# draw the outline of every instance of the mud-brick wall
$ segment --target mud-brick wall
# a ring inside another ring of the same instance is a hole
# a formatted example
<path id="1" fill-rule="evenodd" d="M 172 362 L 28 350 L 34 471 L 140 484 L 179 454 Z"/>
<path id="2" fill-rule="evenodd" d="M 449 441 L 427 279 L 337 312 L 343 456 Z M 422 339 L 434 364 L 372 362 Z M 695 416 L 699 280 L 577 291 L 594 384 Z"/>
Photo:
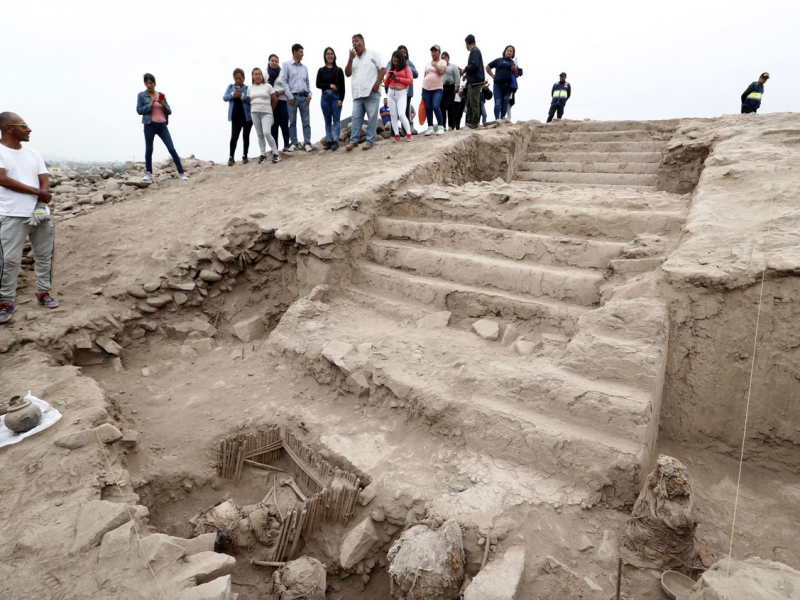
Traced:
<path id="1" fill-rule="evenodd" d="M 661 436 L 674 440 L 703 443 L 738 456 L 742 440 L 753 351 L 760 283 L 742 289 L 725 291 L 694 288 L 671 303 L 671 331 L 667 372 L 661 415 Z M 800 473 L 800 277 L 789 276 L 766 280 L 764 289 L 747 430 L 746 458 L 781 462 Z"/>

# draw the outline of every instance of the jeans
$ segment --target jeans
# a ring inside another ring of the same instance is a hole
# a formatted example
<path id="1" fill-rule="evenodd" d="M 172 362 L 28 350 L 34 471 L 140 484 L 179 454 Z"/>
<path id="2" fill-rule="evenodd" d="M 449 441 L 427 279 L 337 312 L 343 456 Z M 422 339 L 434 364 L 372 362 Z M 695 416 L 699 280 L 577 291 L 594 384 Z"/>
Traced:
<path id="1" fill-rule="evenodd" d="M 37 286 L 37 293 L 51 291 L 52 275 L 52 262 L 54 251 L 55 228 L 52 221 L 45 221 L 34 227 L 30 226 L 26 222 L 29 217 L 0 216 L 0 302 L 7 302 L 14 303 L 20 266 L 26 237 L 30 238 L 32 251 L 35 262 L 35 270 Z"/>
<path id="2" fill-rule="evenodd" d="M 308 98 L 304 96 L 295 96 L 295 106 L 293 107 L 289 104 L 288 108 L 289 112 L 289 131 L 291 144 L 298 145 L 297 130 L 296 121 L 297 123 L 297 112 L 299 109 L 302 123 L 303 131 L 304 144 L 311 144 L 311 134 L 309 108 L 307 102 Z"/>
<path id="3" fill-rule="evenodd" d="M 381 97 L 380 92 L 372 92 L 369 96 L 355 99 L 353 101 L 351 138 L 350 143 L 357 144 L 360 138 L 365 112 L 368 119 L 368 124 L 366 136 L 366 142 L 370 144 L 374 144 L 376 136 L 379 108 Z"/>
<path id="4" fill-rule="evenodd" d="M 482 86 L 479 84 L 475 85 L 470 85 L 467 87 L 466 102 L 466 110 L 467 114 L 466 119 L 466 125 L 472 128 L 476 128 L 480 124 L 481 114 L 481 92 Z"/>
<path id="5" fill-rule="evenodd" d="M 249 149 L 249 139 L 251 130 L 253 125 L 253 121 L 248 121 L 243 117 L 238 117 L 233 115 L 231 122 L 230 157 L 233 159 L 241 131 L 243 134 L 243 156 L 247 156 Z"/>
<path id="6" fill-rule="evenodd" d="M 266 156 L 266 147 L 268 143 L 273 154 L 278 154 L 277 144 L 271 133 L 273 121 L 273 113 L 252 112 L 253 123 L 255 127 L 261 155 Z"/>
<path id="7" fill-rule="evenodd" d="M 551 105 L 548 115 L 547 122 L 548 123 L 552 122 L 554 116 L 557 112 L 557 118 L 560 119 L 562 118 L 564 111 L 565 105 Z"/>
<path id="8" fill-rule="evenodd" d="M 144 132 L 146 148 L 145 159 L 147 173 L 152 173 L 152 165 L 153 143 L 156 135 L 161 138 L 172 158 L 179 174 L 183 174 L 183 169 L 178 154 L 175 149 L 166 123 L 154 123 L 144 124 Z"/>
<path id="9" fill-rule="evenodd" d="M 427 117 L 427 123 L 429 127 L 433 127 L 433 117 L 435 112 L 437 122 L 440 126 L 443 125 L 443 118 L 440 106 L 443 94 L 443 90 L 427 90 L 423 89 L 422 93 L 425 104 Z"/>
<path id="10" fill-rule="evenodd" d="M 331 90 L 327 90 L 322 93 L 321 106 L 325 123 L 326 138 L 330 142 L 338 142 L 340 137 L 341 129 L 340 122 L 341 108 L 338 103 L 339 99 L 338 93 Z"/>
<path id="11" fill-rule="evenodd" d="M 494 110 L 495 119 L 500 119 L 505 118 L 509 108 L 509 103 L 512 91 L 510 85 L 500 84 L 495 83 L 493 87 L 494 99 L 495 103 Z"/>
<path id="12" fill-rule="evenodd" d="M 455 129 L 455 104 L 454 100 L 455 96 L 455 84 L 445 84 L 443 88 L 443 92 L 441 104 L 441 109 L 443 116 L 443 124 L 446 128 L 449 122 L 450 129 Z"/>
<path id="13" fill-rule="evenodd" d="M 394 89 L 388 88 L 388 102 L 391 116 L 392 128 L 395 136 L 399 136 L 398 118 L 402 123 L 407 136 L 411 131 L 411 127 L 405 113 L 408 101 L 407 89 Z"/>
<path id="14" fill-rule="evenodd" d="M 290 145 L 289 128 L 289 123 L 288 100 L 278 100 L 277 105 L 274 110 L 274 121 L 271 130 L 271 135 L 277 144 L 279 128 L 282 135 L 285 149 Z"/>
<path id="15" fill-rule="evenodd" d="M 757 113 L 758 109 L 750 105 L 742 104 L 741 109 L 741 114 L 746 114 Z"/>

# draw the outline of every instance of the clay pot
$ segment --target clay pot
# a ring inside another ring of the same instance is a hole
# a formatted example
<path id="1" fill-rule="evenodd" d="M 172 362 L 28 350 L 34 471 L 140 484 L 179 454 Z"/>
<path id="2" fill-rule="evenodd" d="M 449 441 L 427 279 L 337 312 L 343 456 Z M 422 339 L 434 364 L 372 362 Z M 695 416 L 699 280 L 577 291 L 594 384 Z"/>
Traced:
<path id="1" fill-rule="evenodd" d="M 40 423 L 42 414 L 41 410 L 27 399 L 14 396 L 9 402 L 7 411 L 4 423 L 9 429 L 17 433 L 24 433 L 34 428 Z"/>

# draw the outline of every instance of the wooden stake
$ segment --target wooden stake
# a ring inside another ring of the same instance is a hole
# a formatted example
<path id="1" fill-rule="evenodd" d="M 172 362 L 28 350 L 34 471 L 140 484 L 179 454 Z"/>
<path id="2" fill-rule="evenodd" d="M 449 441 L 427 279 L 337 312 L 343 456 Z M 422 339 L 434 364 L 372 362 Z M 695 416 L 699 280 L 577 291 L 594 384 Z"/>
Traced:
<path id="1" fill-rule="evenodd" d="M 623 566 L 622 557 L 619 557 L 618 560 L 617 578 L 616 585 L 616 600 L 620 600 L 621 589 L 622 569 Z"/>
<path id="2" fill-rule="evenodd" d="M 281 473 L 285 472 L 283 469 L 269 465 L 261 463 L 251 460 L 247 459 L 243 459 L 244 463 L 255 467 L 272 471 L 282 472 Z"/>
<path id="3" fill-rule="evenodd" d="M 486 564 L 488 557 L 489 550 L 491 543 L 491 530 L 489 530 L 485 539 L 485 547 L 484 554 L 481 565 L 481 571 Z"/>
<path id="4" fill-rule="evenodd" d="M 282 567 L 286 564 L 285 562 L 269 561 L 262 561 L 251 559 L 250 564 L 259 566 L 274 567 Z"/>

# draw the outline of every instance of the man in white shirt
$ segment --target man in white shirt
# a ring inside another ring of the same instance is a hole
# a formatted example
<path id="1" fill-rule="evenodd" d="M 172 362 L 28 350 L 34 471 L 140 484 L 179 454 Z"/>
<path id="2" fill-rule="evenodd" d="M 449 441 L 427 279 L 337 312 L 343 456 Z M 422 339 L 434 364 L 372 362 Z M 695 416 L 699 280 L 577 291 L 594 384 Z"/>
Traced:
<path id="1" fill-rule="evenodd" d="M 21 144 L 29 141 L 31 130 L 21 117 L 11 112 L 2 112 L 0 116 L 0 239 L 0 324 L 7 323 L 14 312 L 17 281 L 25 239 L 30 237 L 34 260 L 37 284 L 37 300 L 39 304 L 48 308 L 56 308 L 59 302 L 50 296 L 55 229 L 46 205 L 52 199 L 47 169 L 41 154 Z"/>
<path id="2" fill-rule="evenodd" d="M 360 137 L 365 111 L 368 118 L 368 124 L 366 136 L 366 142 L 362 149 L 369 150 L 373 147 L 376 135 L 380 101 L 380 88 L 386 71 L 381 58 L 377 52 L 365 49 L 364 37 L 360 34 L 355 34 L 352 39 L 353 47 L 350 51 L 349 59 L 345 71 L 347 77 L 352 77 L 352 88 L 353 104 L 351 124 L 351 141 L 345 149 L 349 151 L 357 147 Z"/>

